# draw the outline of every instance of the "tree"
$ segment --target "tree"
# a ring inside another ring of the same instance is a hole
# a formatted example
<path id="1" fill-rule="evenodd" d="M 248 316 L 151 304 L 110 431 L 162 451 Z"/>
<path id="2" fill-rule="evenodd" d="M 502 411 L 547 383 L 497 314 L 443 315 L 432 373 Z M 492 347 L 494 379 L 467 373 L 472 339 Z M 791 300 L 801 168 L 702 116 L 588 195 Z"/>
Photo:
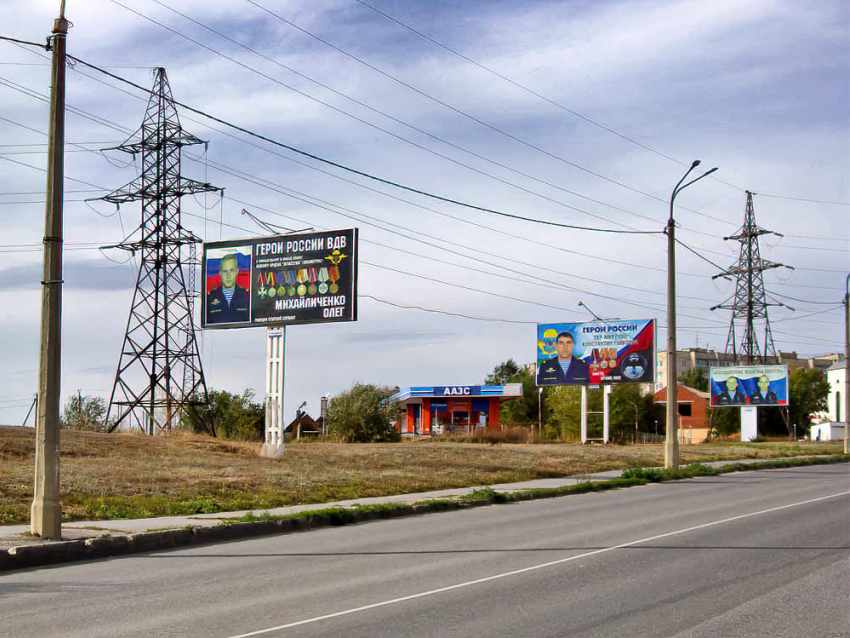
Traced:
<path id="1" fill-rule="evenodd" d="M 576 441 L 580 440 L 581 424 L 581 388 L 576 386 L 558 386 L 545 389 L 545 400 L 547 407 L 547 416 L 545 428 L 547 436 Z M 589 409 L 596 409 L 592 406 L 597 399 L 592 392 L 589 401 Z M 601 410 L 601 401 L 599 405 Z"/>
<path id="2" fill-rule="evenodd" d="M 396 441 L 400 439 L 400 435 L 393 424 L 398 415 L 398 401 L 391 399 L 397 389 L 384 386 L 357 383 L 348 390 L 331 398 L 328 404 L 327 423 L 330 433 L 346 442 L 371 442 Z"/>
<path id="3" fill-rule="evenodd" d="M 815 412 L 827 410 L 828 406 L 829 384 L 822 371 L 816 368 L 792 368 L 789 375 L 789 416 L 791 424 L 796 424 L 798 431 L 802 429 L 805 433 L 811 424 L 811 417 Z"/>
<path id="4" fill-rule="evenodd" d="M 642 396 L 640 385 L 632 383 L 615 384 L 610 397 L 610 436 L 612 441 L 632 441 L 639 430 L 649 431 L 651 422 L 654 432 L 654 396 L 651 392 Z"/>
<path id="5" fill-rule="evenodd" d="M 515 360 L 511 358 L 495 367 L 492 373 L 485 378 L 485 385 L 504 385 L 521 372 L 522 370 Z"/>
<path id="6" fill-rule="evenodd" d="M 77 395 L 72 395 L 65 405 L 60 421 L 60 427 L 71 429 L 100 431 L 105 429 L 105 419 L 107 412 L 107 402 L 103 398 L 86 395 L 81 395 L 78 391 Z"/>
<path id="7" fill-rule="evenodd" d="M 194 432 L 207 434 L 233 440 L 248 441 L 262 441 L 264 437 L 265 423 L 265 410 L 262 404 L 253 401 L 254 391 L 247 388 L 240 396 L 229 392 L 212 390 L 208 393 L 209 404 L 205 405 L 190 405 L 185 408 L 181 417 L 182 424 Z"/>
<path id="8" fill-rule="evenodd" d="M 679 378 L 679 382 L 688 387 L 704 392 L 709 392 L 709 380 L 705 375 L 702 368 L 694 367 L 685 375 Z"/>
<path id="9" fill-rule="evenodd" d="M 523 393 L 521 397 L 503 403 L 500 410 L 500 419 L 503 424 L 519 424 L 530 425 L 538 423 L 539 402 L 538 390 L 534 376 L 529 370 L 521 370 L 505 381 L 509 383 L 522 383 Z"/>
<path id="10" fill-rule="evenodd" d="M 711 425 L 712 430 L 720 436 L 729 436 L 740 433 L 740 408 L 736 407 L 717 407 L 707 409 L 707 416 Z"/>

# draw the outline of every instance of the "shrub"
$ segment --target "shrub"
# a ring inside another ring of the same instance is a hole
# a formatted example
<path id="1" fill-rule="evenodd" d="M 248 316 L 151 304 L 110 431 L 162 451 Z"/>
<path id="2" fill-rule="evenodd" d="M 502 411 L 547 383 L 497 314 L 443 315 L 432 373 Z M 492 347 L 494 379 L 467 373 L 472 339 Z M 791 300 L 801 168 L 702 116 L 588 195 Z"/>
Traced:
<path id="1" fill-rule="evenodd" d="M 397 401 L 391 399 L 396 390 L 387 386 L 357 383 L 352 388 L 331 398 L 328 405 L 327 422 L 330 433 L 345 442 L 384 442 L 400 440 L 400 435 L 397 431 L 393 421 L 397 417 L 398 408 Z"/>

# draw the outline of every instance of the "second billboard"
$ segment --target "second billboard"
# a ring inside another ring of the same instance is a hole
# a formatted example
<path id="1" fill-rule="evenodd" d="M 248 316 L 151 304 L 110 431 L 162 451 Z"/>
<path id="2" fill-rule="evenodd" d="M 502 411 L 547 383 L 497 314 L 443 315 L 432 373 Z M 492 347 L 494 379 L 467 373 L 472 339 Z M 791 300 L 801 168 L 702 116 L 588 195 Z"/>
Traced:
<path id="1" fill-rule="evenodd" d="M 651 319 L 570 323 L 538 324 L 537 339 L 537 386 L 568 385 L 591 385 L 621 383 L 650 383 L 654 381 L 655 352 L 655 321 Z"/>

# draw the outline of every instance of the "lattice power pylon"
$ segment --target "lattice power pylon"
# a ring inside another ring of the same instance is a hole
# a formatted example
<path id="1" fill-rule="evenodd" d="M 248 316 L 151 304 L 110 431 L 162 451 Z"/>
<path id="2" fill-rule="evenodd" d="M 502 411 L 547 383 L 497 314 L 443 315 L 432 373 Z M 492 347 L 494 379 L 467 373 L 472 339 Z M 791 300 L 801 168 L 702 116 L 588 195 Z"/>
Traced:
<path id="1" fill-rule="evenodd" d="M 761 259 L 759 249 L 759 237 L 769 234 L 782 235 L 761 228 L 756 224 L 753 203 L 753 193 L 748 191 L 744 224 L 734 235 L 723 238 L 728 241 L 736 241 L 740 243 L 740 249 L 738 261 L 724 272 L 712 278 L 735 276 L 736 280 L 735 296 L 711 309 L 730 309 L 732 314 L 725 352 L 734 353 L 736 363 L 752 364 L 763 361 L 768 357 L 776 354 L 768 313 L 768 306 L 785 306 L 781 303 L 768 301 L 763 278 L 763 271 L 787 266 Z M 763 347 L 759 346 L 756 323 L 764 320 L 764 336 Z M 740 343 L 740 351 L 736 333 L 736 324 L 743 324 L 743 333 Z"/>
<path id="2" fill-rule="evenodd" d="M 194 290 L 187 289 L 184 266 L 193 269 L 195 265 L 184 260 L 185 247 L 191 249 L 201 240 L 181 225 L 180 199 L 183 195 L 221 190 L 206 183 L 197 182 L 181 176 L 181 148 L 206 142 L 182 130 L 164 68 L 157 68 L 154 85 L 141 128 L 116 149 L 141 158 L 141 173 L 135 180 L 102 199 L 116 204 L 142 200 L 142 218 L 137 241 L 126 239 L 118 247 L 132 252 L 141 258 L 136 286 L 107 415 L 111 431 L 123 424 L 137 427 L 150 434 L 169 431 L 179 415 L 179 408 L 187 404 L 207 402 L 207 390 L 195 332 L 192 297 Z M 190 280 L 194 282 L 194 273 L 190 271 Z"/>

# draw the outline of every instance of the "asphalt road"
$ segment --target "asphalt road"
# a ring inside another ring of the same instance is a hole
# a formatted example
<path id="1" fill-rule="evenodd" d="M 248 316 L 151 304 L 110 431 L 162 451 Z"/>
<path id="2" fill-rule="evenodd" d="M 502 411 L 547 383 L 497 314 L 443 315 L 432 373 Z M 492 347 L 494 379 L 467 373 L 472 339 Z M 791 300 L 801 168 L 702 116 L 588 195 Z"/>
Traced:
<path id="1" fill-rule="evenodd" d="M 188 549 L 0 574 L 0 636 L 200 636 L 206 638 L 245 636 L 431 637 L 678 636 L 850 636 L 850 465 L 842 464 L 735 474 L 593 494 L 495 506 Z"/>

